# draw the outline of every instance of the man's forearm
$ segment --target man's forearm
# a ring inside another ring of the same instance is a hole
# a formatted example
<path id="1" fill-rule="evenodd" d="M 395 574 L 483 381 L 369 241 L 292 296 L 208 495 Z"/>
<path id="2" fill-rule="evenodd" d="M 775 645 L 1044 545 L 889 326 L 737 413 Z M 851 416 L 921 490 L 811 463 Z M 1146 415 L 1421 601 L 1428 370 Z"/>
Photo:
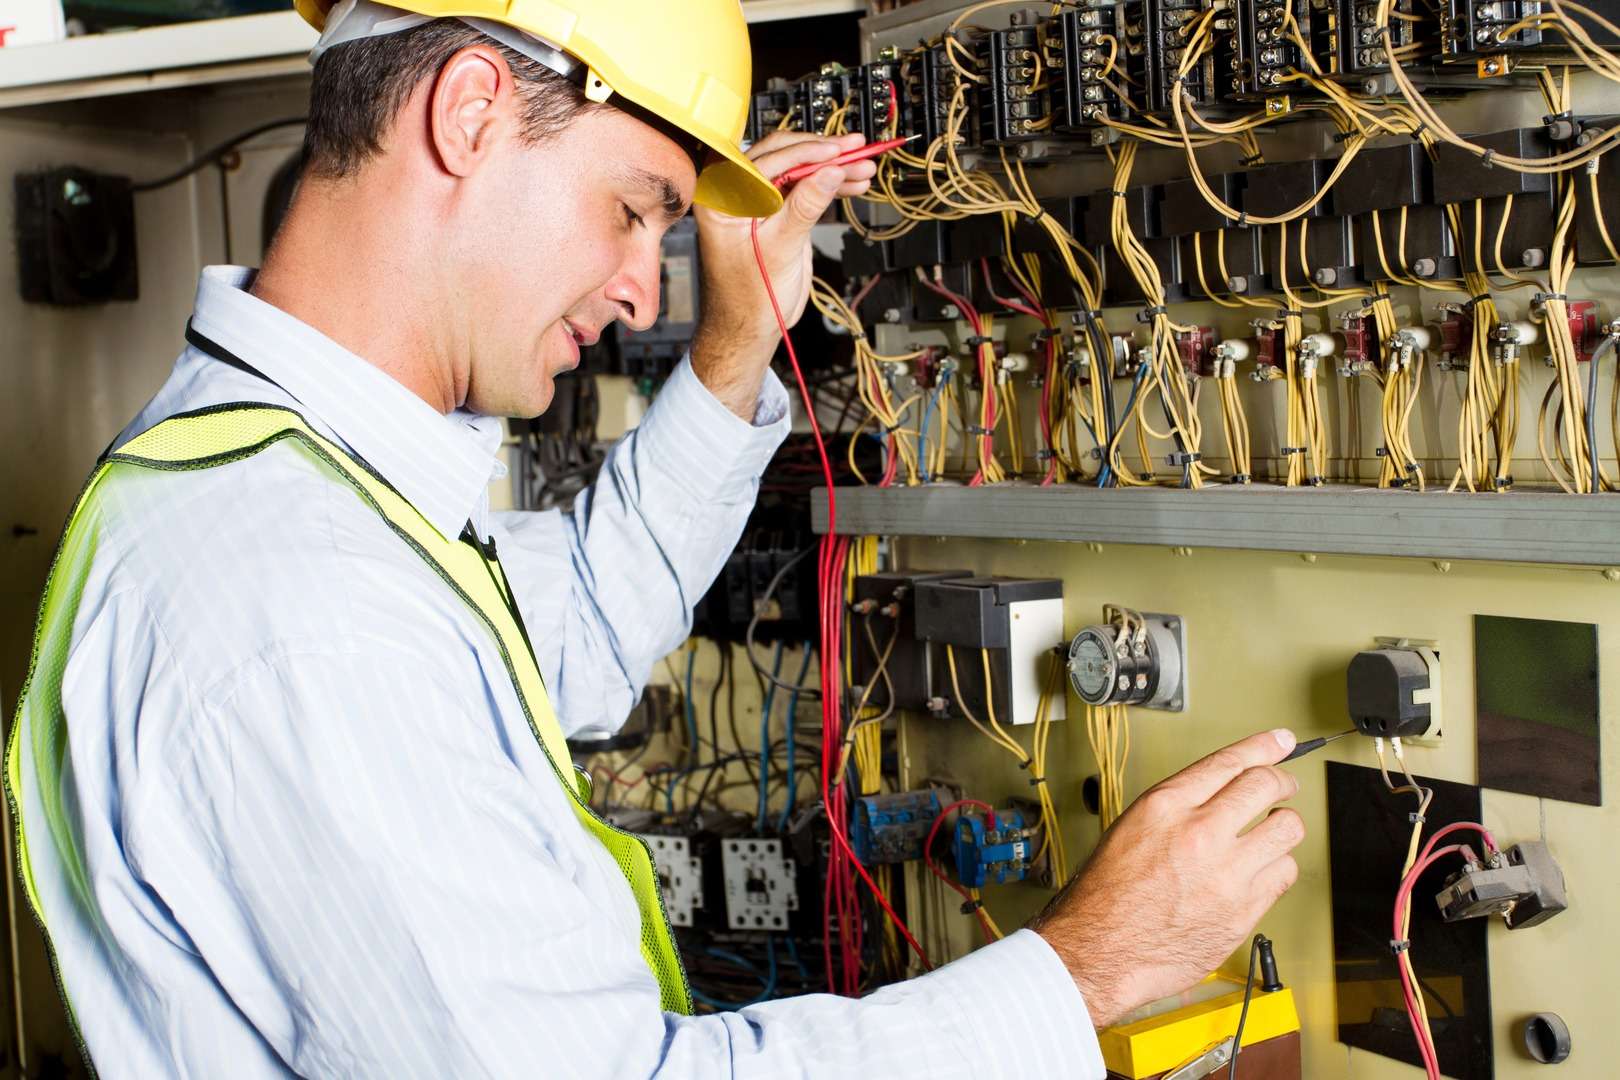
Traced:
<path id="1" fill-rule="evenodd" d="M 765 374 L 779 341 L 779 335 L 761 336 L 750 322 L 711 305 L 706 308 L 692 341 L 691 361 L 694 372 L 712 395 L 732 413 L 747 422 L 754 422 Z"/>

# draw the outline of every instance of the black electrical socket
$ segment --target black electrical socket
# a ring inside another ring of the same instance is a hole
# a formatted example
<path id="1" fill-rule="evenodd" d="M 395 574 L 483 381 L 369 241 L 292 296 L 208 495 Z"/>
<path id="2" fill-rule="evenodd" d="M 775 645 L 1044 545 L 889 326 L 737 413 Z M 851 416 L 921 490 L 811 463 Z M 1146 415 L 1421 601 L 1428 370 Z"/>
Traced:
<path id="1" fill-rule="evenodd" d="M 14 175 L 20 293 L 26 302 L 74 306 L 114 301 L 133 301 L 139 299 L 133 192 L 128 178 L 69 166 Z"/>

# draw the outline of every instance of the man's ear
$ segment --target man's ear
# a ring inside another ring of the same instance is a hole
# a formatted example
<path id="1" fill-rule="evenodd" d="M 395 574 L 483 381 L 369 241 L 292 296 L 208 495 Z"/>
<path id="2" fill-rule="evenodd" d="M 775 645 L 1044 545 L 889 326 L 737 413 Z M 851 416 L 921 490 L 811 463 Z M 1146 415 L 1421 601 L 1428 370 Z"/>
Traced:
<path id="1" fill-rule="evenodd" d="M 472 45 L 458 51 L 444 64 L 432 86 L 428 112 L 431 140 L 439 161 L 448 174 L 461 177 L 471 175 L 487 159 L 498 134 L 511 124 L 516 103 L 514 80 L 506 60 L 496 50 L 484 45 Z"/>

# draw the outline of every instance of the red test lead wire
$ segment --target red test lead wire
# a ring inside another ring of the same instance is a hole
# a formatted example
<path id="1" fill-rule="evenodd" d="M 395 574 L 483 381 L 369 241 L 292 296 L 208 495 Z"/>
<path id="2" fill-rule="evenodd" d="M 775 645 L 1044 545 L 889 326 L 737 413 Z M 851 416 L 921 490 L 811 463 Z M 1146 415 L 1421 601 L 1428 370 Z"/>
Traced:
<path id="1" fill-rule="evenodd" d="M 842 569 L 849 541 L 836 535 L 836 489 L 830 461 L 816 415 L 814 401 L 804 377 L 788 327 L 773 286 L 759 238 L 759 218 L 751 222 L 751 243 L 760 273 L 806 410 L 827 491 L 829 525 L 821 543 L 818 574 L 822 600 L 821 665 L 824 752 L 822 776 L 823 797 L 836 860 L 850 863 L 926 970 L 934 967 L 919 943 L 854 853 L 845 834 L 842 819 L 843 797 L 831 789 L 830 778 L 834 769 L 827 764 L 827 747 L 840 744 L 839 664 L 842 653 L 839 625 L 842 608 Z M 825 166 L 847 163 L 843 154 L 834 160 L 790 171 L 776 180 L 780 187 Z M 893 148 L 889 143 L 875 143 L 850 153 L 860 155 L 852 160 L 875 156 Z M 830 944 L 826 958 L 829 989 L 833 986 Z M 858 955 L 845 950 L 846 975 L 851 959 L 858 963 Z M 836 896 L 841 908 L 854 898 L 844 894 Z M 840 893 L 832 881 L 828 882 L 828 894 Z M 908 140 L 890 140 L 895 146 Z"/>

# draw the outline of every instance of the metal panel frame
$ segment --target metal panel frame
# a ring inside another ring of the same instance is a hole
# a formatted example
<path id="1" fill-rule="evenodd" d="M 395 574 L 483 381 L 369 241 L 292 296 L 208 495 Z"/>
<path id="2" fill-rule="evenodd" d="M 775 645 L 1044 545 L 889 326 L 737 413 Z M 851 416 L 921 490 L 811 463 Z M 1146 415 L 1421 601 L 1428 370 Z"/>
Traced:
<path id="1" fill-rule="evenodd" d="M 847 535 L 917 535 L 1136 544 L 1312 553 L 1482 560 L 1539 564 L 1620 567 L 1620 498 L 1522 492 L 1504 495 L 1383 491 L 1362 488 L 1292 489 L 1272 487 L 1113 490 L 1015 485 L 969 489 L 952 484 L 905 488 L 846 488 L 839 491 L 837 532 Z M 819 492 L 812 500 L 814 529 L 826 532 L 825 495 Z"/>

